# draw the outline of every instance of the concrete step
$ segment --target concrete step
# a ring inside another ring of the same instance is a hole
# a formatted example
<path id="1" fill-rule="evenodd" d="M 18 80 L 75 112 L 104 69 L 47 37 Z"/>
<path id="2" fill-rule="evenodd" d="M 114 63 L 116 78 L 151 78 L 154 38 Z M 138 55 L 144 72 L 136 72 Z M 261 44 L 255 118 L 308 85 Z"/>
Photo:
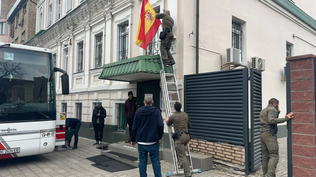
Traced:
<path id="1" fill-rule="evenodd" d="M 201 169 L 201 171 L 205 171 L 213 169 L 213 158 L 210 156 L 201 154 L 193 153 L 191 151 L 191 157 L 194 169 Z M 163 160 L 167 161 L 168 162 L 173 164 L 173 159 L 172 154 L 170 149 L 164 149 L 163 152 Z"/>
<path id="2" fill-rule="evenodd" d="M 126 154 L 123 154 L 111 151 L 112 150 L 105 150 L 101 152 L 101 155 L 103 155 L 114 159 L 123 163 L 128 164 L 135 167 L 139 167 L 138 166 L 139 163 L 138 158 L 133 157 L 125 155 Z"/>
<path id="3" fill-rule="evenodd" d="M 103 154 L 111 151 L 113 153 L 109 155 L 115 155 L 120 157 L 118 158 L 125 158 L 130 161 L 128 162 L 130 163 L 131 159 L 134 158 L 138 159 L 139 156 L 137 146 L 136 144 L 136 148 L 132 147 L 129 143 L 119 143 L 115 144 L 111 144 L 107 147 L 109 151 L 102 151 L 101 154 Z M 213 169 L 213 158 L 210 156 L 201 154 L 193 153 L 191 151 L 191 156 L 193 164 L 194 169 L 201 169 L 201 171 L 206 171 L 212 169 Z M 163 151 L 160 147 L 160 160 L 164 160 L 172 164 L 173 164 L 173 160 L 172 156 L 171 151 L 170 149 L 164 148 Z M 152 163 L 151 162 L 149 156 L 148 158 L 148 164 Z M 133 163 L 137 163 L 134 160 Z"/>

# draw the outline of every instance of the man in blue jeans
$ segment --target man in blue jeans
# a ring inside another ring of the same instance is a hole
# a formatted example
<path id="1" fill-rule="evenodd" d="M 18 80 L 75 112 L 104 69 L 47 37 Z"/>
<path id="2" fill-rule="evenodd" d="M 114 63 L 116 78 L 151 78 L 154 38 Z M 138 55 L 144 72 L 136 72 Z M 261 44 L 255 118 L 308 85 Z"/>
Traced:
<path id="1" fill-rule="evenodd" d="M 144 106 L 140 108 L 136 111 L 134 119 L 132 132 L 131 137 L 131 145 L 135 148 L 136 138 L 138 143 L 139 161 L 139 169 L 140 177 L 147 177 L 147 173 L 148 153 L 149 153 L 154 171 L 155 177 L 162 177 L 161 172 L 161 168 L 159 154 L 159 144 L 163 135 L 163 131 L 164 127 L 163 121 L 160 110 L 157 108 L 152 106 L 153 102 L 152 97 L 145 97 L 144 102 Z"/>

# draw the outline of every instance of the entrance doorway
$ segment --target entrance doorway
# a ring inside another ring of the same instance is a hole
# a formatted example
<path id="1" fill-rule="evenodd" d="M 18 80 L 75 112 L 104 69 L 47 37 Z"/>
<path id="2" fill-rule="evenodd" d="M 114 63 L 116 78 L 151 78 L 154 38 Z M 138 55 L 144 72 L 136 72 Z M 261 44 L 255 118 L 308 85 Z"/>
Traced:
<path id="1" fill-rule="evenodd" d="M 127 122 L 125 116 L 125 111 L 124 106 L 126 105 L 122 104 L 118 104 L 117 109 L 117 113 L 118 125 L 117 123 L 118 127 L 118 131 L 125 132 L 126 130 Z"/>
<path id="2" fill-rule="evenodd" d="M 153 106 L 160 108 L 160 80 L 155 80 L 151 81 L 139 82 L 137 84 L 137 107 L 139 108 L 143 106 L 144 106 L 143 101 L 145 97 L 146 96 L 150 96 L 152 97 L 154 102 Z"/>

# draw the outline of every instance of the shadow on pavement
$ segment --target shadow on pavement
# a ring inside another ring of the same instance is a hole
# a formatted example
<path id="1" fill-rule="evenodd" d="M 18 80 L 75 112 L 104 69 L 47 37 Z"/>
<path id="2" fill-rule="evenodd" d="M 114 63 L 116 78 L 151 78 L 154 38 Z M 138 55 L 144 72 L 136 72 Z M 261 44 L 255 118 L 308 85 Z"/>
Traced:
<path id="1" fill-rule="evenodd" d="M 96 156 L 87 158 L 89 160 L 95 163 L 91 165 L 102 170 L 110 172 L 115 172 L 129 170 L 137 168 L 130 165 L 120 162 L 116 160 L 102 155 L 100 155 Z"/>

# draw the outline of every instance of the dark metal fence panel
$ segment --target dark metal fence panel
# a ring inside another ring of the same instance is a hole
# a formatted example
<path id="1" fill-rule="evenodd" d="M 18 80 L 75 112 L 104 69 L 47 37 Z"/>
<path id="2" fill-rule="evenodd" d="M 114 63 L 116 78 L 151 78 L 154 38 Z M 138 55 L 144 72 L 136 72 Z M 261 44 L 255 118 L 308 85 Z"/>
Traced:
<path id="1" fill-rule="evenodd" d="M 184 109 L 189 115 L 191 119 L 192 125 L 190 132 L 193 138 L 230 143 L 240 145 L 245 145 L 246 152 L 248 148 L 248 98 L 248 68 L 240 69 L 207 73 L 202 74 L 188 75 L 184 76 Z"/>
<path id="2" fill-rule="evenodd" d="M 262 152 L 261 148 L 260 131 L 260 113 L 262 109 L 262 85 L 261 72 L 257 71 L 258 70 L 251 69 L 250 86 L 250 91 L 251 121 L 251 150 L 250 155 L 251 153 L 251 171 L 254 171 L 259 168 L 262 164 Z"/>

